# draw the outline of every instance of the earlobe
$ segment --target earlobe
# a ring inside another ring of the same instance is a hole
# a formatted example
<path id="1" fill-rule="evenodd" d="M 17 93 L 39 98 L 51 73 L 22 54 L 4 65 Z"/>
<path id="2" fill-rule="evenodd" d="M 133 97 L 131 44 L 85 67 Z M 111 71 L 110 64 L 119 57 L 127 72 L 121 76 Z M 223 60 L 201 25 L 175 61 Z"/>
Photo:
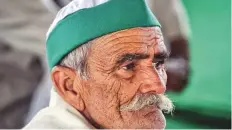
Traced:
<path id="1" fill-rule="evenodd" d="M 80 111 L 83 111 L 85 107 L 84 108 L 84 103 L 80 95 L 79 88 L 76 87 L 78 86 L 77 83 L 75 81 L 77 77 L 75 71 L 69 68 L 64 67 L 60 66 L 55 66 L 52 70 L 51 75 L 54 86 L 57 90 L 58 94 L 67 102 L 74 107 Z M 79 87 L 81 87 L 80 85 Z"/>
<path id="2" fill-rule="evenodd" d="M 77 105 L 76 108 L 78 108 L 79 111 L 84 111 L 85 107 L 82 97 L 81 97 L 79 93 L 77 96 L 78 103 L 75 105 Z"/>

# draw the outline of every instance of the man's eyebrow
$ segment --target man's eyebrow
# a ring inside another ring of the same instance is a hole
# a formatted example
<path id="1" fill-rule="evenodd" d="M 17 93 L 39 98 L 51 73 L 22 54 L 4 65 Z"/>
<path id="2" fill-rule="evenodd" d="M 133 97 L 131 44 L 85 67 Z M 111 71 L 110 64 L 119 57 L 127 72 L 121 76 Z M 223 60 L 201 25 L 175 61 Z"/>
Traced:
<path id="1" fill-rule="evenodd" d="M 120 64 L 126 61 L 138 60 L 143 59 L 149 58 L 149 55 L 148 54 L 138 53 L 129 53 L 122 55 L 117 61 L 118 64 Z"/>
<path id="2" fill-rule="evenodd" d="M 155 54 L 154 53 L 154 57 L 153 60 L 157 60 L 158 58 L 158 60 L 163 59 L 168 59 L 170 54 L 170 53 L 166 51 L 163 51 L 159 52 Z"/>

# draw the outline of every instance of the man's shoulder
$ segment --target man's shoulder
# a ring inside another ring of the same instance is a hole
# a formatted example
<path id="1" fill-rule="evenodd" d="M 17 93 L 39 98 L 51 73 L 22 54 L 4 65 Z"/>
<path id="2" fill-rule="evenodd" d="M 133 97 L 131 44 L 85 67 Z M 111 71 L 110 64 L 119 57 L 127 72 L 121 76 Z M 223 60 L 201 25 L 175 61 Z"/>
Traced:
<path id="1" fill-rule="evenodd" d="M 60 119 L 55 116 L 54 111 L 51 110 L 54 110 L 50 108 L 47 108 L 40 110 L 36 115 L 23 129 L 33 129 L 44 128 L 57 129 L 61 128 L 60 126 L 61 122 Z"/>
<path id="2" fill-rule="evenodd" d="M 29 124 L 24 127 L 23 129 L 37 129 L 41 128 L 52 129 L 71 129 L 75 128 L 80 129 L 84 129 L 93 128 L 84 118 L 81 114 L 77 112 L 75 113 L 66 108 L 62 107 L 58 107 L 57 106 L 53 107 L 49 107 L 45 108 L 38 112 L 36 116 L 31 120 Z"/>

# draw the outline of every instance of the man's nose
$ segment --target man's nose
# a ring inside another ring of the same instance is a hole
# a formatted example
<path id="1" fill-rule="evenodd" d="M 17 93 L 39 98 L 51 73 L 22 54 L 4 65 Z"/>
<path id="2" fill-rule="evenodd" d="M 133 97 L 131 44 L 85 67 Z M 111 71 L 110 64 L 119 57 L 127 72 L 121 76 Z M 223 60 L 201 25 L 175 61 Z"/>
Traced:
<path id="1" fill-rule="evenodd" d="M 155 70 L 150 71 L 152 72 L 147 72 L 146 76 L 145 74 L 143 80 L 144 81 L 140 81 L 142 82 L 140 86 L 140 88 L 139 88 L 141 93 L 145 93 L 152 92 L 157 94 L 161 94 L 165 93 L 166 89 L 166 88 L 165 84 L 161 76 L 159 76 L 158 72 Z"/>

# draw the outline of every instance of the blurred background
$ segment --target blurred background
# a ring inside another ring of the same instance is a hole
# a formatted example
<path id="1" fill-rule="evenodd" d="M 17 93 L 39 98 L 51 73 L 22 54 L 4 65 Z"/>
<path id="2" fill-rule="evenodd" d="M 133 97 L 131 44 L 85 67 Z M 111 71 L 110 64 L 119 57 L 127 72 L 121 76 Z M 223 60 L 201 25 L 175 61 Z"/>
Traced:
<path id="1" fill-rule="evenodd" d="M 188 63 L 189 68 L 184 75 L 185 77 L 181 79 L 184 83 L 176 87 L 171 82 L 168 86 L 167 95 L 173 100 L 176 107 L 175 112 L 171 115 L 166 115 L 167 119 L 167 128 L 184 129 L 201 129 L 206 128 L 208 129 L 231 128 L 231 32 L 231 0 L 183 0 L 176 3 L 177 0 L 161 0 L 167 2 L 161 6 L 157 6 L 159 0 L 153 0 L 157 1 L 157 5 L 148 0 L 147 1 L 152 10 L 157 16 L 163 26 L 163 30 L 167 45 L 170 50 L 182 56 Z M 0 96 L 0 129 L 18 129 L 23 127 L 39 110 L 48 105 L 51 83 L 46 61 L 45 44 L 46 32 L 55 16 L 55 14 L 59 9 L 67 4 L 71 0 L 0 0 Z M 178 38 L 174 37 L 172 30 L 178 30 L 179 27 Z M 170 72 L 170 79 L 177 77 Z M 180 63 L 174 55 L 172 58 Z M 173 24 L 174 19 L 179 24 Z M 168 7 L 168 1 L 172 6 Z M 175 44 L 179 48 L 173 47 Z M 168 15 L 165 13 L 170 11 Z"/>
<path id="2" fill-rule="evenodd" d="M 191 68 L 190 81 L 183 92 L 179 93 L 168 93 L 169 97 L 174 100 L 176 107 L 176 111 L 173 117 L 168 118 L 167 124 L 167 128 L 231 128 L 231 55 L 231 25 L 230 27 L 231 21 L 231 0 L 182 0 L 188 13 L 192 34 L 189 45 L 190 51 L 190 64 Z"/>

